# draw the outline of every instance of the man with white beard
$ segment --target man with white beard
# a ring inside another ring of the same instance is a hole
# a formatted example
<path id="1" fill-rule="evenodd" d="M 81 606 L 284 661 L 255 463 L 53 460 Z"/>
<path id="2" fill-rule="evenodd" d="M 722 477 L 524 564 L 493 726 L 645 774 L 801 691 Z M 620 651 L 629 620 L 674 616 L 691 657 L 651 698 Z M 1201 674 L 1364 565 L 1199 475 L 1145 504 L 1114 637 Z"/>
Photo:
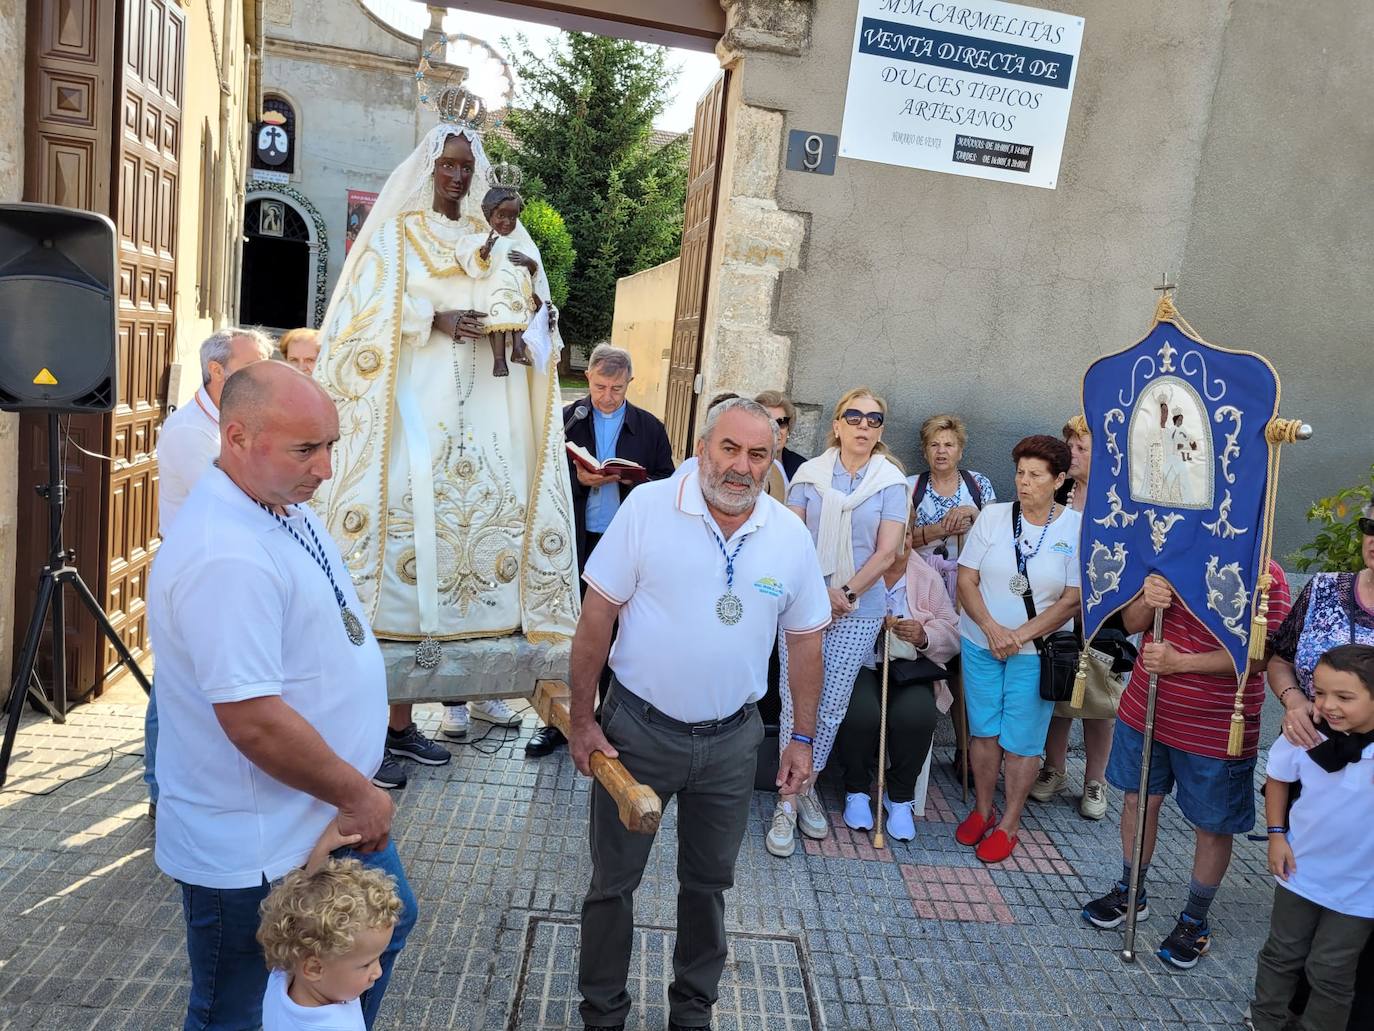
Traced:
<path id="1" fill-rule="evenodd" d="M 678 930 L 669 995 L 669 1030 L 708 1027 L 727 950 L 723 904 L 747 824 L 762 724 L 754 703 L 765 694 L 770 651 L 780 630 L 788 636 L 796 732 L 781 757 L 777 784 L 782 791 L 798 791 L 811 773 L 811 742 L 821 681 L 821 632 L 830 621 L 830 601 L 806 525 L 762 491 L 777 448 L 777 428 L 762 405 L 737 397 L 711 408 L 697 446 L 698 467 L 683 477 L 644 484 L 624 500 L 583 571 L 588 586 L 572 649 L 571 753 L 580 772 L 589 775 L 589 756 L 595 749 L 620 760 L 632 775 L 678 806 Z M 653 844 L 653 836 L 630 832 L 618 820 L 616 804 L 601 785 L 593 784 L 590 822 L 592 879 L 582 910 L 580 972 L 581 1016 L 586 1028 L 622 1028 L 631 1005 L 626 986 L 633 934 L 633 897 Z M 614 675 L 597 724 L 592 704 L 616 618 L 620 627 L 608 661 Z"/>

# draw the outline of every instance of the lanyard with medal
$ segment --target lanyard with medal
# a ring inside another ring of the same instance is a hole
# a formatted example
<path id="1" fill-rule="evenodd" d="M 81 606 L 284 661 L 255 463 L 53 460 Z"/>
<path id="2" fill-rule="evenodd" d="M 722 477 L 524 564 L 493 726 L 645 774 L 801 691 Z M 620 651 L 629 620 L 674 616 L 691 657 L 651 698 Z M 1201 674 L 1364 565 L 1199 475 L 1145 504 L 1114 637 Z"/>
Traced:
<path id="1" fill-rule="evenodd" d="M 349 641 L 355 646 L 362 646 L 366 639 L 366 633 L 360 620 L 348 607 L 344 596 L 334 579 L 331 565 L 318 538 L 309 521 L 305 519 L 305 526 L 314 544 L 307 543 L 285 519 L 271 508 L 259 501 L 259 506 L 269 513 L 312 558 L 325 573 L 333 590 L 340 611 L 341 619 Z"/>
<path id="2" fill-rule="evenodd" d="M 1049 526 L 1054 520 L 1058 505 L 1052 504 L 1038 540 L 1033 550 L 1027 553 L 1021 536 L 1022 530 L 1021 508 L 1018 502 L 1013 507 L 1013 538 L 1018 572 L 1010 578 L 1009 585 L 1011 593 L 1018 596 L 1024 596 L 1030 586 L 1027 574 L 1027 562 L 1038 554 L 1044 542 Z"/>
<path id="3" fill-rule="evenodd" d="M 715 608 L 718 619 L 725 625 L 735 625 L 741 620 L 744 610 L 742 600 L 733 593 L 734 563 L 747 539 L 752 535 L 752 531 L 740 538 L 732 552 L 727 551 L 725 542 L 709 523 L 703 523 L 704 527 L 720 549 L 726 561 L 726 590 L 717 600 Z"/>

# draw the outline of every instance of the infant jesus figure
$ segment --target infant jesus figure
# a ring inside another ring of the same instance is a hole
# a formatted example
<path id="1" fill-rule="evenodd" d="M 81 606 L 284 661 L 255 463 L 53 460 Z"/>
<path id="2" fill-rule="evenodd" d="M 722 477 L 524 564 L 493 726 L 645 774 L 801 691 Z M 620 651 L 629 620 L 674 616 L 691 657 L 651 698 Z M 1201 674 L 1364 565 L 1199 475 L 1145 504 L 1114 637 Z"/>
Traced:
<path id="1" fill-rule="evenodd" d="M 482 201 L 482 210 L 491 231 L 471 233 L 461 238 L 456 251 L 457 259 L 473 282 L 474 295 L 469 306 L 486 313 L 485 330 L 493 355 L 493 377 L 509 376 L 505 354 L 509 346 L 511 361 L 527 366 L 533 364 L 525 331 L 539 332 L 541 342 L 549 333 L 540 319 L 540 330 L 530 330 L 530 325 L 545 304 L 533 287 L 539 271 L 538 259 L 515 249 L 510 238 L 524 207 L 524 199 L 512 186 L 496 185 L 488 191 Z"/>

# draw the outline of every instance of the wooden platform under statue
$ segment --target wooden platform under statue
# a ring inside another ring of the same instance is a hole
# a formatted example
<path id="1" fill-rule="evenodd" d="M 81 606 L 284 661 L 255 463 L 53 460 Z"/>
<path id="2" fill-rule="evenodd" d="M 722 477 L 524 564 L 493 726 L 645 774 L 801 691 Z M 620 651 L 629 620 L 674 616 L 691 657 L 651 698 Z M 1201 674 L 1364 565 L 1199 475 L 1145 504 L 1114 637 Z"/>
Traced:
<path id="1" fill-rule="evenodd" d="M 570 641 L 534 644 L 519 634 L 496 638 L 441 642 L 442 655 L 437 668 L 425 669 L 416 664 L 416 642 L 379 641 L 386 667 L 389 700 L 393 703 L 451 702 L 501 698 L 531 698 L 535 693 L 537 680 L 567 681 L 569 677 Z"/>

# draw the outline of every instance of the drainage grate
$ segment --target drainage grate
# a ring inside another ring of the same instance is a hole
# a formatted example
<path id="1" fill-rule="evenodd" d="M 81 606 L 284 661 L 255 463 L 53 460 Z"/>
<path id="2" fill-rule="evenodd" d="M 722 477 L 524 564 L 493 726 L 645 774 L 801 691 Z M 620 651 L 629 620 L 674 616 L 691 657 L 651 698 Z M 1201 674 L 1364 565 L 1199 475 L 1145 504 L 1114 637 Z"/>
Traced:
<path id="1" fill-rule="evenodd" d="M 770 1031 L 810 1031 L 821 1027 L 806 959 L 797 939 L 791 936 L 733 932 L 728 935 L 730 953 L 722 976 L 712 1026 L 719 1031 L 766 1029 Z M 577 920 L 545 916 L 531 916 L 508 1031 L 550 1031 L 579 1026 L 577 975 L 579 928 Z M 672 954 L 675 930 L 656 927 L 637 927 L 627 984 L 633 1003 L 625 1031 L 657 1031 L 668 1024 L 666 992 L 672 977 Z"/>

